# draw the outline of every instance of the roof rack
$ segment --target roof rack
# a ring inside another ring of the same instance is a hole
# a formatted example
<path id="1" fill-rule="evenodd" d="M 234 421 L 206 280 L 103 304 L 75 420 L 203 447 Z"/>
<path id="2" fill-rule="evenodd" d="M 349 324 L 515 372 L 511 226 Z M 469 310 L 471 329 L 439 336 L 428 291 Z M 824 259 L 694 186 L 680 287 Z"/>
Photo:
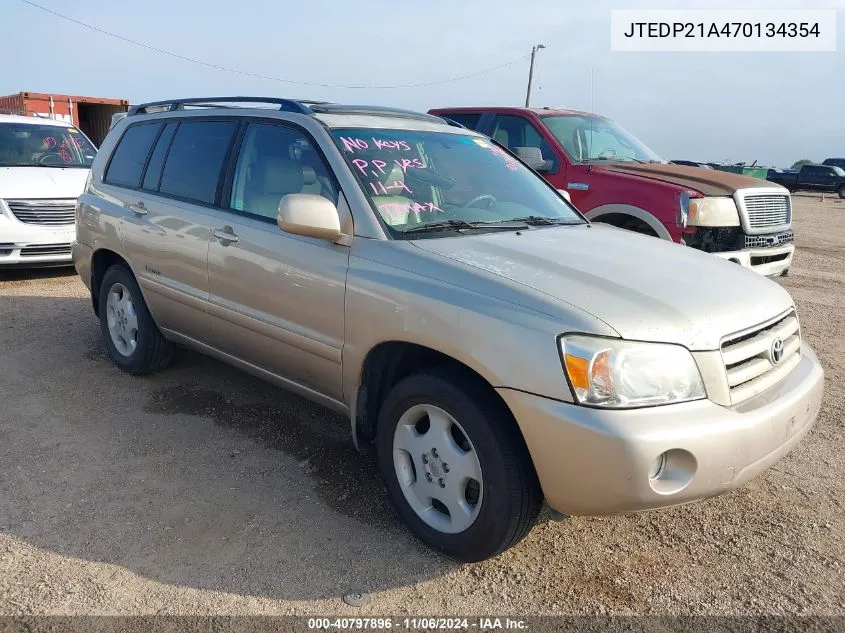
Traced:
<path id="1" fill-rule="evenodd" d="M 224 107 L 217 104 L 232 103 L 261 103 L 276 104 L 280 106 L 279 110 L 304 114 L 312 114 L 312 110 L 307 105 L 312 104 L 318 104 L 323 102 L 269 97 L 259 97 L 238 96 L 234 97 L 200 97 L 159 101 L 146 103 L 131 107 L 127 114 L 130 116 L 148 113 L 150 108 L 160 108 L 165 111 L 172 111 L 184 109 L 185 104 L 197 107 Z"/>
<path id="2" fill-rule="evenodd" d="M 153 109 L 157 111 L 170 111 L 183 110 L 186 105 L 198 108 L 232 108 L 238 105 L 224 105 L 231 104 L 262 103 L 278 105 L 280 111 L 312 115 L 316 113 L 329 114 L 357 114 L 387 116 L 437 122 L 444 122 L 444 118 L 433 115 L 403 109 L 379 106 L 338 104 L 311 100 L 300 100 L 272 97 L 232 96 L 234 97 L 200 97 L 150 102 L 132 106 L 125 115 L 130 116 L 149 113 Z"/>
<path id="3" fill-rule="evenodd" d="M 329 103 L 323 103 L 321 104 L 315 104 L 310 107 L 312 112 L 326 114 L 356 114 L 373 115 L 403 118 L 409 118 L 418 120 L 438 122 L 443 122 L 442 118 L 437 116 L 404 109 L 380 106 L 362 105 L 352 105 Z"/>

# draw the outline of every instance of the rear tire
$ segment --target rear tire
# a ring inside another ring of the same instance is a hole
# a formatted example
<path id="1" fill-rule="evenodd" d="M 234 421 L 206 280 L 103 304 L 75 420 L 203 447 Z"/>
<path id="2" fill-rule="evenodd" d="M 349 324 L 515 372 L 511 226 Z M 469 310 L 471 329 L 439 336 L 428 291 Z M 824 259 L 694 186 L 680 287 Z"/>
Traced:
<path id="1" fill-rule="evenodd" d="M 441 367 L 410 376 L 393 387 L 382 406 L 376 438 L 377 460 L 391 499 L 400 515 L 419 538 L 433 548 L 460 562 L 477 562 L 496 555 L 516 544 L 530 531 L 538 516 L 543 497 L 528 451 L 511 415 L 485 384 L 469 373 L 450 367 Z"/>
<path id="2" fill-rule="evenodd" d="M 104 273 L 99 293 L 99 315 L 103 337 L 110 356 L 117 366 L 129 373 L 139 375 L 151 373 L 164 369 L 172 360 L 174 348 L 173 344 L 164 338 L 152 318 L 134 276 L 125 265 L 114 265 Z"/>

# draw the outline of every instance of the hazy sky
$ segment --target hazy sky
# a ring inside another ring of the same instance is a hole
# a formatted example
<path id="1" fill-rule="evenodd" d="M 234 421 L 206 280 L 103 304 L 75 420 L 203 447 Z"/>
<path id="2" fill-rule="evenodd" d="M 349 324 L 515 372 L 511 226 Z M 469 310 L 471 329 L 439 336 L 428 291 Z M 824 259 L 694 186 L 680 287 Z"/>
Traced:
<path id="1" fill-rule="evenodd" d="M 845 153 L 845 0 L 799 1 L 624 2 L 553 0 L 447 0 L 425 2 L 316 0 L 308 2 L 147 0 L 139 4 L 101 0 L 37 0 L 45 6 L 101 28 L 179 54 L 264 75 L 306 82 L 373 85 L 423 83 L 474 72 L 529 54 L 534 43 L 547 45 L 537 56 L 532 104 L 589 110 L 614 118 L 665 158 L 742 161 L 785 166 L 804 156 L 817 160 Z M 237 75 L 176 60 L 77 26 L 16 0 L 0 0 L 0 37 L 4 52 L 0 95 L 28 91 L 126 98 L 133 102 L 191 95 L 256 94 L 400 106 L 419 110 L 448 105 L 522 105 L 529 66 L 527 60 L 485 75 L 431 87 L 388 90 L 310 87 Z M 610 51 L 610 9 L 798 8 L 836 9 L 839 26 L 836 53 L 614 53 Z"/>

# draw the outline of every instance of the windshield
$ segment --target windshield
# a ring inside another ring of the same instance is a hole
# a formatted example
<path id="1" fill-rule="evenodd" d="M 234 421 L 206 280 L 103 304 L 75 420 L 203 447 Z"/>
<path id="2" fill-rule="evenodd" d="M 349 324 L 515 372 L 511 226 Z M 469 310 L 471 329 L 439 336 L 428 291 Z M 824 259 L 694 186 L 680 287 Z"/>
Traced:
<path id="1" fill-rule="evenodd" d="M 547 127 L 562 145 L 573 162 L 586 163 L 605 160 L 610 161 L 645 162 L 664 162 L 659 156 L 623 128 L 609 119 L 588 115 L 550 115 L 541 117 Z"/>
<path id="2" fill-rule="evenodd" d="M 844 171 L 841 167 L 835 166 L 834 165 L 833 169 L 835 173 L 839 176 L 845 176 L 845 169 Z"/>
<path id="3" fill-rule="evenodd" d="M 60 167 L 90 167 L 96 154 L 96 149 L 78 129 L 70 127 L 24 123 L 0 123 L 0 167 L 25 166 Z"/>
<path id="4" fill-rule="evenodd" d="M 518 222 L 510 228 L 527 228 L 519 222 L 531 217 L 533 225 L 585 223 L 580 215 L 537 175 L 488 139 L 454 133 L 402 130 L 337 129 L 332 132 L 338 146 L 347 159 L 364 192 L 394 237 L 431 237 L 426 227 L 447 224 L 454 230 L 495 230 L 494 223 L 504 230 L 509 222 Z M 470 228 L 467 223 L 479 223 Z"/>

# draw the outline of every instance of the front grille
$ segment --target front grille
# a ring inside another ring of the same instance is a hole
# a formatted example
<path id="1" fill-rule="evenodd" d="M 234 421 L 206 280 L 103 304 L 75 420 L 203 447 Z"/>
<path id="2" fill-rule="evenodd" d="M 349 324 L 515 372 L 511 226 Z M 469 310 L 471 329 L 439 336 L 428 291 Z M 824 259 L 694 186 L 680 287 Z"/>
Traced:
<path id="1" fill-rule="evenodd" d="M 6 256 L 10 255 L 13 249 L 14 245 L 13 243 L 0 243 L 0 256 Z"/>
<path id="2" fill-rule="evenodd" d="M 748 194 L 743 198 L 750 229 L 756 230 L 787 225 L 791 221 L 790 214 L 790 200 L 789 195 L 771 194 Z"/>
<path id="3" fill-rule="evenodd" d="M 775 247 L 794 242 L 794 232 L 789 231 L 776 235 L 745 235 L 745 248 L 756 248 Z"/>
<path id="4" fill-rule="evenodd" d="M 20 257 L 56 256 L 55 255 L 71 255 L 71 248 L 70 244 L 46 244 L 44 245 L 33 246 L 21 248 Z"/>
<path id="5" fill-rule="evenodd" d="M 75 207 L 76 201 L 72 199 L 33 199 L 29 200 L 6 200 L 7 204 L 15 217 L 20 221 L 27 224 L 54 226 L 73 225 L 75 218 Z"/>
<path id="6" fill-rule="evenodd" d="M 737 404 L 759 394 L 786 376 L 800 361 L 800 331 L 798 319 L 793 310 L 789 313 L 762 326 L 727 337 L 721 344 L 721 354 L 725 366 L 732 404 Z M 779 339 L 782 343 L 782 354 L 780 359 L 775 362 L 773 351 L 773 343 Z"/>

